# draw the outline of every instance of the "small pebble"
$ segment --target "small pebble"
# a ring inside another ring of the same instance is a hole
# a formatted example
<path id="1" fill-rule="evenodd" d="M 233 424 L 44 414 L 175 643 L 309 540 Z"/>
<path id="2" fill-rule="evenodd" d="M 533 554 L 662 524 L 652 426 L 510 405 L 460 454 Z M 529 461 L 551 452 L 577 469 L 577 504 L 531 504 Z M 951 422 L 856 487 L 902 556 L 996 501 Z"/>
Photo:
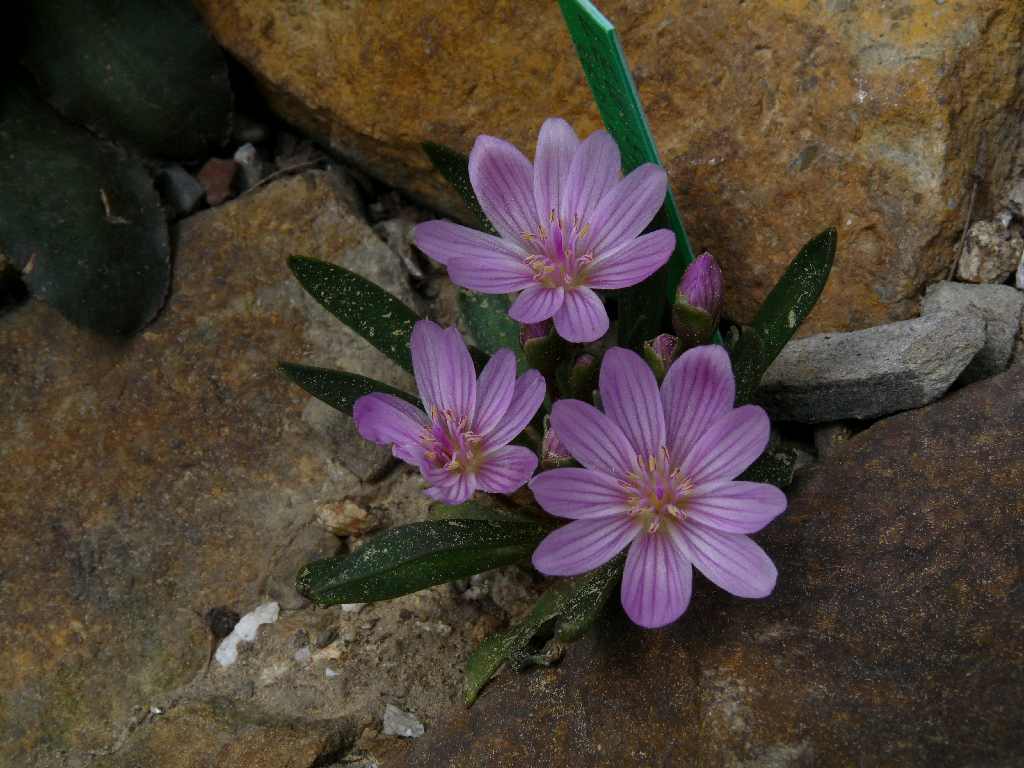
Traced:
<path id="1" fill-rule="evenodd" d="M 325 668 L 325 678 L 332 679 L 338 677 L 340 673 L 333 669 L 329 667 Z"/>
<path id="2" fill-rule="evenodd" d="M 256 185 L 264 177 L 264 165 L 255 146 L 249 142 L 239 147 L 234 154 L 233 158 L 239 168 L 239 177 L 242 189 L 248 189 Z"/>
<path id="3" fill-rule="evenodd" d="M 238 164 L 233 160 L 216 158 L 212 158 L 203 165 L 198 174 L 198 180 L 205 190 L 208 204 L 215 207 L 235 195 L 235 181 L 238 171 Z"/>
<path id="4" fill-rule="evenodd" d="M 364 603 L 352 603 L 350 604 L 341 604 L 341 608 L 343 612 L 350 613 L 357 613 L 363 610 L 366 604 Z"/>
<path id="5" fill-rule="evenodd" d="M 312 659 L 312 654 L 308 646 L 299 649 L 294 654 L 293 659 L 299 664 L 304 666 L 309 664 Z"/>
<path id="6" fill-rule="evenodd" d="M 185 216 L 195 210 L 204 198 L 205 190 L 198 180 L 179 165 L 172 165 L 162 168 L 158 173 L 156 179 L 156 186 L 162 198 L 170 209 L 174 218 Z"/>
<path id="7" fill-rule="evenodd" d="M 412 714 L 403 711 L 391 704 L 387 704 L 385 710 L 383 718 L 383 734 L 390 736 L 398 736 L 406 738 L 416 738 L 423 735 L 425 731 L 423 724 Z"/>

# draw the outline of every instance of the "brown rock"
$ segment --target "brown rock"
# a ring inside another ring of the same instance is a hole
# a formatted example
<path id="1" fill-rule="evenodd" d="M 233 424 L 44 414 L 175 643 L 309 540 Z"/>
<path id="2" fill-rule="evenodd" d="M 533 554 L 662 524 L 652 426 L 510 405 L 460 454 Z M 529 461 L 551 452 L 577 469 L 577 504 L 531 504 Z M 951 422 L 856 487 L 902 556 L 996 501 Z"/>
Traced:
<path id="1" fill-rule="evenodd" d="M 784 267 L 808 239 L 830 225 L 839 227 L 840 243 L 835 276 L 807 326 L 812 331 L 861 327 L 910 316 L 924 282 L 947 271 L 964 218 L 981 141 L 988 141 L 977 213 L 986 207 L 990 188 L 1005 179 L 1019 123 L 1024 6 L 1017 0 L 858 2 L 842 0 L 712 3 L 695 0 L 603 0 L 599 7 L 617 26 L 694 246 L 715 252 L 728 275 L 730 315 L 747 322 Z M 599 127 L 599 119 L 556 3 L 547 0 L 444 3 L 398 0 L 349 5 L 318 0 L 299 7 L 270 0 L 197 0 L 218 41 L 258 75 L 276 110 L 372 173 L 449 212 L 460 210 L 456 196 L 431 169 L 418 144 L 429 138 L 467 152 L 480 132 L 506 137 L 531 154 L 539 124 L 550 115 L 566 116 L 583 134 Z"/>
<path id="2" fill-rule="evenodd" d="M 211 206 L 218 206 L 233 196 L 237 191 L 235 182 L 239 169 L 238 163 L 231 159 L 211 158 L 202 167 L 197 175 L 197 179 L 205 191 L 207 203 Z"/>
<path id="3" fill-rule="evenodd" d="M 395 765 L 505 768 L 515 766 L 842 766 L 865 763 L 892 766 L 1017 765 L 1024 761 L 1024 713 L 1019 704 L 1024 685 L 1024 616 L 1020 602 L 1020 532 L 1024 519 L 1024 366 L 966 389 L 937 404 L 885 420 L 854 437 L 791 495 L 790 510 L 758 538 L 779 566 L 776 593 L 762 601 L 734 599 L 699 578 L 690 611 L 674 628 L 651 632 L 629 627 L 619 613 L 573 648 L 559 668 L 499 678 L 471 710 L 458 709 L 428 731 Z"/>
<path id="4" fill-rule="evenodd" d="M 34 302 L 7 313 L 0 323 L 0 451 L 6 471 L 0 486 L 0 615 L 0 765 L 69 765 L 65 759 L 46 756 L 108 748 L 134 708 L 189 682 L 205 670 L 211 643 L 202 617 L 215 605 L 246 612 L 258 602 L 268 573 L 278 566 L 304 524 L 316 532 L 315 507 L 323 498 L 340 498 L 360 489 L 359 480 L 343 470 L 300 420 L 307 396 L 275 370 L 278 359 L 298 359 L 353 370 L 407 387 L 411 379 L 307 297 L 287 268 L 285 256 L 298 252 L 341 263 L 401 293 L 405 277 L 397 257 L 350 210 L 327 173 L 316 172 L 277 181 L 238 200 L 187 219 L 178 227 L 173 289 L 165 311 L 143 335 L 121 343 L 102 339 L 63 321 L 43 303 Z"/>
<path id="5" fill-rule="evenodd" d="M 361 535 L 369 532 L 379 525 L 376 517 L 359 505 L 349 499 L 324 503 L 317 508 L 317 520 L 323 528 L 337 536 Z"/>
<path id="6" fill-rule="evenodd" d="M 325 759 L 338 754 L 343 744 L 342 725 L 333 722 L 279 719 L 257 712 L 250 712 L 229 701 L 214 700 L 175 708 L 154 718 L 150 726 L 138 730 L 115 755 L 99 758 L 93 768 L 246 768 L 310 768 L 315 765 L 326 765 Z M 345 724 L 345 731 L 351 731 L 351 725 Z"/>
<path id="7" fill-rule="evenodd" d="M 961 281 L 973 283 L 1002 283 L 1014 272 L 1024 255 L 1024 241 L 1019 234 L 1011 231 L 999 221 L 978 221 L 973 224 L 968 231 L 962 254 L 958 262 L 957 275 Z"/>

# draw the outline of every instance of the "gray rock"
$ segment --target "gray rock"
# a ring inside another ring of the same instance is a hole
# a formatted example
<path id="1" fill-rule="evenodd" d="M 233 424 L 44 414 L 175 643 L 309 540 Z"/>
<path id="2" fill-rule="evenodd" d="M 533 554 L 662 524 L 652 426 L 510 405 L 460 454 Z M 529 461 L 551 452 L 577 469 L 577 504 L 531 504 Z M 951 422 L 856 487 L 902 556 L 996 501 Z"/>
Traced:
<path id="1" fill-rule="evenodd" d="M 407 738 L 416 738 L 423 735 L 425 731 L 423 724 L 412 714 L 403 711 L 391 704 L 387 704 L 385 710 L 383 718 L 383 734 L 390 736 L 399 736 Z"/>
<path id="2" fill-rule="evenodd" d="M 388 245 L 399 258 L 409 274 L 418 279 L 424 279 L 424 273 L 422 267 L 412 248 L 415 222 L 407 219 L 397 218 L 392 218 L 380 222 L 374 225 L 374 230 Z"/>
<path id="3" fill-rule="evenodd" d="M 1022 256 L 1017 268 L 1015 278 L 1015 285 L 1018 290 L 1024 290 L 1024 253 Z"/>
<path id="4" fill-rule="evenodd" d="M 978 315 L 946 312 L 848 333 L 825 333 L 797 340 L 787 345 L 765 375 L 757 398 L 774 419 L 818 423 L 853 418 L 872 418 L 922 406 L 939 398 L 954 382 L 985 343 L 985 323 Z"/>
<path id="5" fill-rule="evenodd" d="M 328 443 L 332 455 L 349 471 L 361 480 L 370 482 L 380 479 L 395 461 L 389 448 L 369 443 L 360 436 L 351 417 L 336 410 L 316 398 L 310 398 L 303 410 L 302 419 L 311 427 Z"/>
<path id="6" fill-rule="evenodd" d="M 172 165 L 162 168 L 157 175 L 157 188 L 164 202 L 170 209 L 175 218 L 187 215 L 197 208 L 204 197 L 205 191 L 199 181 L 179 165 Z"/>
<path id="7" fill-rule="evenodd" d="M 261 181 L 265 174 L 265 166 L 255 146 L 251 143 L 245 143 L 235 151 L 233 158 L 239 167 L 239 178 L 242 189 L 249 189 Z"/>
<path id="8" fill-rule="evenodd" d="M 974 223 L 968 231 L 963 252 L 958 263 L 957 276 L 964 281 L 974 283 L 1003 283 L 1018 265 L 1024 248 L 1024 240 L 1017 234 L 1006 228 L 1000 221 L 980 221 Z"/>
<path id="9" fill-rule="evenodd" d="M 973 285 L 961 283 L 942 282 L 929 287 L 922 304 L 922 313 L 926 315 L 938 312 L 972 313 L 982 318 L 986 324 L 986 341 L 984 346 L 959 377 L 960 383 L 971 383 L 1000 373 L 1008 367 L 1021 326 L 1021 319 L 1024 312 L 1024 295 L 1011 286 L 1003 285 Z"/>

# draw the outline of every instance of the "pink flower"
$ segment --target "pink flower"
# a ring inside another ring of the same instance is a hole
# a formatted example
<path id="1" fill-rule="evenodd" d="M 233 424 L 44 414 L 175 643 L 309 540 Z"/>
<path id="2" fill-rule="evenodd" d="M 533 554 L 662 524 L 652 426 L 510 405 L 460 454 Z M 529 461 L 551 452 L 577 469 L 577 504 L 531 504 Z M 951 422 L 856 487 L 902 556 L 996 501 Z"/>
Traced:
<path id="1" fill-rule="evenodd" d="M 654 375 L 637 354 L 618 347 L 605 353 L 599 383 L 604 412 L 578 400 L 560 400 L 553 407 L 551 422 L 564 446 L 583 467 L 556 469 L 540 473 L 529 484 L 539 504 L 549 513 L 573 520 L 543 539 L 533 556 L 534 567 L 549 575 L 570 576 L 596 569 L 629 545 L 621 589 L 622 606 L 635 624 L 655 628 L 675 621 L 686 609 L 691 595 L 692 565 L 725 591 L 741 597 L 764 597 L 772 591 L 778 571 L 763 550 L 745 534 L 756 532 L 786 509 L 786 495 L 771 485 L 733 480 L 764 452 L 769 436 L 769 420 L 761 408 L 749 405 L 734 409 L 735 385 L 727 353 L 719 346 L 702 346 L 684 353 L 670 368 L 659 391 Z"/>
<path id="2" fill-rule="evenodd" d="M 668 188 L 665 170 L 653 164 L 642 164 L 622 180 L 619 149 L 609 134 L 599 130 L 581 142 L 565 120 L 550 117 L 541 128 L 533 165 L 511 143 L 489 136 L 478 136 L 469 158 L 470 181 L 482 208 L 501 237 L 496 237 L 445 221 L 430 221 L 415 227 L 415 244 L 427 255 L 445 265 L 454 284 L 482 293 L 520 293 L 508 314 L 520 323 L 537 323 L 552 317 L 558 334 L 571 342 L 593 342 L 608 331 L 609 317 L 594 289 L 623 289 L 645 280 L 665 263 L 675 247 L 675 235 L 665 228 L 640 236 L 662 205 Z"/>
<path id="3" fill-rule="evenodd" d="M 399 398 L 384 394 L 372 394 L 360 397 L 352 411 L 360 434 L 371 442 L 392 446 L 393 456 L 418 467 L 429 486 L 426 494 L 450 505 L 468 500 L 477 488 L 494 493 L 510 493 L 525 484 L 537 466 L 537 456 L 525 447 L 507 445 L 526 428 L 545 396 L 545 382 L 538 372 L 530 370 L 517 379 L 515 354 L 504 348 L 492 356 L 477 379 L 468 349 L 455 327 L 445 330 L 429 320 L 417 321 L 410 341 L 415 380 L 427 413 Z"/>

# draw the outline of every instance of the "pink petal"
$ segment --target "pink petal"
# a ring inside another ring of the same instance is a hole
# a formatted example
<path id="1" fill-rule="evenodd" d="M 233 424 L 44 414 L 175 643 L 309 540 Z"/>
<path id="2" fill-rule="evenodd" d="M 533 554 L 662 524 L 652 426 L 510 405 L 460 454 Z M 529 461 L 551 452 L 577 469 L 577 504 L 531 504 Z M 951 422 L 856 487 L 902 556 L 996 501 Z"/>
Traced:
<path id="1" fill-rule="evenodd" d="M 644 457 L 657 455 L 665 443 L 665 421 L 657 381 L 649 366 L 635 352 L 619 347 L 613 347 L 606 352 L 602 361 L 599 383 L 603 410 L 622 430 L 629 440 L 636 453 Z"/>
<path id="2" fill-rule="evenodd" d="M 469 157 L 469 172 L 471 184 L 485 214 L 501 236 L 521 246 L 525 242 L 522 236 L 526 233 L 536 233 L 539 229 L 533 193 L 533 167 L 516 147 L 505 141 L 491 136 L 478 136 Z"/>
<path id="3" fill-rule="evenodd" d="M 476 478 L 479 488 L 490 493 L 510 493 L 525 485 L 536 468 L 538 461 L 536 454 L 526 447 L 506 445 L 488 452 L 477 472 Z"/>
<path id="4" fill-rule="evenodd" d="M 670 367 L 662 384 L 661 394 L 666 420 L 667 442 L 674 464 L 680 464 L 697 440 L 717 418 L 731 410 L 735 397 L 735 385 L 728 354 L 720 345 L 697 347 L 686 352 Z"/>
<path id="5" fill-rule="evenodd" d="M 635 469 L 636 454 L 625 434 L 610 418 L 591 405 L 582 401 L 570 399 L 561 399 L 554 404 L 551 414 L 551 424 L 566 450 L 578 461 L 587 468 L 619 478 L 623 478 Z"/>
<path id="6" fill-rule="evenodd" d="M 453 283 L 469 290 L 488 294 L 509 293 L 525 289 L 535 284 L 533 273 L 524 262 L 508 257 L 493 254 L 485 258 L 453 256 L 447 264 L 449 277 Z"/>
<path id="7" fill-rule="evenodd" d="M 520 434 L 533 418 L 544 399 L 546 391 L 546 384 L 542 375 L 537 370 L 529 370 L 517 379 L 511 400 L 505 413 L 490 433 L 484 435 L 487 445 L 491 448 L 496 448 L 509 442 Z"/>
<path id="8" fill-rule="evenodd" d="M 441 410 L 449 410 L 471 421 L 475 410 L 476 390 L 476 373 L 468 350 L 457 329 L 453 327 L 446 330 L 429 320 L 420 320 L 414 326 L 411 342 L 411 350 L 415 377 L 420 396 L 429 411 L 436 407 Z"/>
<path id="9" fill-rule="evenodd" d="M 667 262 L 675 247 L 675 235 L 671 230 L 660 229 L 627 241 L 603 255 L 589 266 L 586 271 L 586 282 L 589 287 L 600 289 L 621 289 L 637 284 L 648 278 Z"/>
<path id="10" fill-rule="evenodd" d="M 786 509 L 787 501 L 785 493 L 770 484 L 739 481 L 720 481 L 697 486 L 685 503 L 685 511 L 689 519 L 720 531 L 731 533 L 753 533 L 761 529 Z"/>
<path id="11" fill-rule="evenodd" d="M 767 596 L 774 588 L 777 578 L 777 569 L 764 551 L 750 537 L 740 534 L 720 532 L 688 520 L 682 526 L 670 525 L 669 530 L 673 542 L 687 559 L 711 581 L 731 594 L 741 597 L 758 598 Z"/>
<path id="12" fill-rule="evenodd" d="M 448 221 L 434 220 L 415 225 L 413 235 L 415 245 L 428 256 L 438 262 L 446 265 L 451 258 L 459 257 L 479 259 L 504 258 L 521 262 L 528 255 L 516 243 Z"/>
<path id="13" fill-rule="evenodd" d="M 611 559 L 633 540 L 640 530 L 639 524 L 633 519 L 623 516 L 618 517 L 576 520 L 554 531 L 543 540 L 533 554 L 532 561 L 535 568 L 542 573 L 554 576 L 569 576 L 581 574 L 599 567 Z"/>
<path id="14" fill-rule="evenodd" d="M 650 223 L 665 201 L 667 188 L 667 173 L 659 166 L 648 163 L 636 168 L 603 197 L 593 215 L 591 231 L 587 239 L 588 249 L 599 256 L 637 237 Z"/>
<path id="15" fill-rule="evenodd" d="M 672 623 L 684 613 L 689 603 L 692 589 L 692 567 L 666 535 L 641 533 L 634 541 L 627 556 L 621 587 L 621 600 L 624 610 L 632 621 L 642 627 L 657 628 Z"/>
<path id="16" fill-rule="evenodd" d="M 770 434 L 769 418 L 760 406 L 746 405 L 735 409 L 715 420 L 694 445 L 680 465 L 683 475 L 696 485 L 717 480 L 731 480 L 738 476 L 760 456 L 767 446 Z"/>
<path id="17" fill-rule="evenodd" d="M 418 408 L 400 398 L 391 395 L 375 393 L 361 397 L 356 401 L 353 410 L 353 417 L 360 435 L 365 439 L 381 445 L 396 444 L 400 445 L 419 444 L 421 434 L 428 421 L 424 413 Z"/>
<path id="18" fill-rule="evenodd" d="M 488 361 L 480 375 L 477 386 L 477 399 L 473 429 L 478 434 L 485 434 L 494 429 L 505 414 L 512 399 L 516 381 L 516 364 L 515 355 L 511 350 L 503 348 L 498 350 Z"/>
<path id="19" fill-rule="evenodd" d="M 581 519 L 605 517 L 628 512 L 627 494 L 616 479 L 602 472 L 581 468 L 559 468 L 540 473 L 531 480 L 530 488 L 541 507 L 550 514 L 571 519 Z"/>
<path id="20" fill-rule="evenodd" d="M 609 317 L 600 299 L 595 292 L 586 287 L 578 287 L 565 291 L 562 307 L 554 314 L 554 321 L 557 333 L 566 341 L 583 343 L 597 340 L 605 334 L 609 327 Z"/>
<path id="21" fill-rule="evenodd" d="M 437 483 L 432 483 L 425 491 L 426 496 L 449 505 L 461 504 L 471 498 L 476 489 L 476 481 L 474 476 L 462 473 L 450 472 L 442 470 L 436 470 L 445 477 L 440 481 L 435 474 L 430 476 L 424 471 L 424 476 L 429 484 L 433 478 Z"/>
<path id="22" fill-rule="evenodd" d="M 562 307 L 565 293 L 562 288 L 546 288 L 538 284 L 535 284 L 525 288 L 509 309 L 509 316 L 521 323 L 536 323 L 550 318 Z"/>
<path id="23" fill-rule="evenodd" d="M 568 177 L 570 165 L 580 142 L 572 127 L 562 118 L 549 118 L 544 122 L 539 135 L 534 162 L 534 172 L 533 187 L 538 217 L 541 222 L 547 222 L 551 215 L 558 215 L 562 192 Z"/>
<path id="24" fill-rule="evenodd" d="M 592 215 L 603 197 L 614 187 L 620 176 L 621 164 L 619 149 L 610 135 L 604 131 L 596 131 L 580 144 L 573 158 L 562 194 L 559 216 L 564 226 L 571 227 L 575 219 L 582 226 L 592 220 Z"/>

